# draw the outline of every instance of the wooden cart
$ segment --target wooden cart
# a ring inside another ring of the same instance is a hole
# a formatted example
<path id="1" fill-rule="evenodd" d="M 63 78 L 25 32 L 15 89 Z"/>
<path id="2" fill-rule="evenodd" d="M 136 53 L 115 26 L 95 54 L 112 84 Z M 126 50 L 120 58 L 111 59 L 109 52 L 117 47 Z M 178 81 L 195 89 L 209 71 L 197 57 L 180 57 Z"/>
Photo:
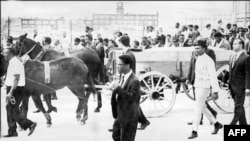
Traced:
<path id="1" fill-rule="evenodd" d="M 173 75 L 182 78 L 186 78 L 188 73 L 192 52 L 194 51 L 194 47 L 190 47 L 188 48 L 155 48 L 137 52 L 134 52 L 136 59 L 136 73 L 139 78 L 141 85 L 142 96 L 141 97 L 141 106 L 145 114 L 149 117 L 159 117 L 164 115 L 169 112 L 172 108 L 175 102 L 176 98 L 176 85 L 174 81 L 168 76 Z M 221 91 L 219 93 L 219 99 L 215 101 L 210 99 L 210 103 L 211 103 L 221 110 L 227 113 L 232 113 L 234 106 L 234 104 L 228 90 L 228 85 L 220 82 L 222 80 L 218 80 L 221 87 Z M 215 52 L 216 56 L 216 67 L 218 76 L 223 77 L 228 64 L 229 56 L 235 52 L 221 49 L 213 48 Z M 117 68 L 118 66 L 116 62 L 119 56 L 123 54 L 122 50 L 116 50 L 114 54 L 113 67 L 113 74 L 118 76 Z M 184 88 L 184 92 L 186 93 L 188 97 L 194 100 L 193 96 L 193 92 L 189 85 L 188 89 Z M 245 102 L 247 106 L 249 102 Z"/>

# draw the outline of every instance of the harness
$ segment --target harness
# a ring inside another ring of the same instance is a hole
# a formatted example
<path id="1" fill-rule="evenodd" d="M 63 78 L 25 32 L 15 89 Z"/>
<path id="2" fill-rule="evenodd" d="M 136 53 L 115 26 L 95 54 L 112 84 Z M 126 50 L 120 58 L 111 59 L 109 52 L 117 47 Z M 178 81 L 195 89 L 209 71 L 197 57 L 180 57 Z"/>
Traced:
<path id="1" fill-rule="evenodd" d="M 37 43 L 35 43 L 33 47 L 31 49 L 21 56 L 22 51 L 24 46 L 24 44 L 22 44 L 21 49 L 18 55 L 19 57 L 23 57 L 23 56 L 27 55 L 34 50 L 37 45 Z M 43 48 L 34 58 L 33 60 L 40 60 L 46 51 L 47 50 L 43 50 Z"/>

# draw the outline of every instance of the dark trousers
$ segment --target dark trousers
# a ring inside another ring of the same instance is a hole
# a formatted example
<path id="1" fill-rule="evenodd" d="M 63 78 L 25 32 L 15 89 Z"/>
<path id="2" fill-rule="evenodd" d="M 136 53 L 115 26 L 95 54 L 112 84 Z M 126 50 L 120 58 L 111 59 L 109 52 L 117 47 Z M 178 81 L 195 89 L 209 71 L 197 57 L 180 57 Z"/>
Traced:
<path id="1" fill-rule="evenodd" d="M 235 104 L 234 115 L 233 119 L 230 124 L 232 125 L 236 125 L 239 120 L 239 124 L 242 125 L 247 125 L 247 121 L 245 115 L 244 103 L 245 99 L 245 95 L 244 91 L 240 92 L 235 92 L 231 91 L 233 98 Z"/>
<path id="2" fill-rule="evenodd" d="M 139 123 L 144 124 L 148 121 L 147 120 L 140 106 L 139 107 L 139 113 L 138 117 L 139 115 L 138 121 Z"/>
<path id="3" fill-rule="evenodd" d="M 9 130 L 8 129 L 8 134 L 12 134 L 16 133 L 16 129 L 17 127 L 16 122 L 25 130 L 30 127 L 33 123 L 33 122 L 26 118 L 22 115 L 19 109 L 19 106 L 21 102 L 23 99 L 25 90 L 24 87 L 17 87 L 13 92 L 13 97 L 15 98 L 16 102 L 15 104 L 11 104 L 9 101 L 7 105 L 6 104 L 7 115 L 7 119 Z M 9 85 L 7 88 L 7 94 L 10 90 L 11 88 Z"/>
<path id="4" fill-rule="evenodd" d="M 113 126 L 113 132 L 112 137 L 114 141 L 134 141 L 135 139 L 137 127 L 138 122 L 138 118 L 131 118 L 130 121 L 127 121 L 122 123 L 119 119 L 118 117 L 117 119 L 115 119 Z"/>

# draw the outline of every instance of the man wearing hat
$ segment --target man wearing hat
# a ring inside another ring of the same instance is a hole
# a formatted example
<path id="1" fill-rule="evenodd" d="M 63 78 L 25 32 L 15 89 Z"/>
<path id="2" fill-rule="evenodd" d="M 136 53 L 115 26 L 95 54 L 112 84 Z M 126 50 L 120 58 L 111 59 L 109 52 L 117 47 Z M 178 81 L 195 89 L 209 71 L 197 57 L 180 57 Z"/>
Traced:
<path id="1" fill-rule="evenodd" d="M 10 35 L 7 39 L 7 44 L 6 42 L 7 47 L 14 47 L 13 41 L 13 37 L 11 36 Z"/>
<path id="2" fill-rule="evenodd" d="M 213 46 L 217 48 L 221 48 L 227 50 L 231 50 L 231 47 L 229 42 L 225 39 L 224 38 L 221 32 L 218 32 L 214 33 L 214 35 L 215 41 L 213 45 Z"/>
<path id="3" fill-rule="evenodd" d="M 198 56 L 195 63 L 195 77 L 194 84 L 196 97 L 194 111 L 193 126 L 193 130 L 191 136 L 187 139 L 192 139 L 198 137 L 198 129 L 202 113 L 207 117 L 212 124 L 214 124 L 214 130 L 211 134 L 217 134 L 218 132 L 223 126 L 221 123 L 219 123 L 208 109 L 205 103 L 209 95 L 211 90 L 212 90 L 212 95 L 211 95 L 213 99 L 217 99 L 218 97 L 218 93 L 220 89 L 217 78 L 215 65 L 214 60 L 205 53 L 207 48 L 206 42 L 203 40 L 198 40 L 195 49 L 198 55 Z"/>

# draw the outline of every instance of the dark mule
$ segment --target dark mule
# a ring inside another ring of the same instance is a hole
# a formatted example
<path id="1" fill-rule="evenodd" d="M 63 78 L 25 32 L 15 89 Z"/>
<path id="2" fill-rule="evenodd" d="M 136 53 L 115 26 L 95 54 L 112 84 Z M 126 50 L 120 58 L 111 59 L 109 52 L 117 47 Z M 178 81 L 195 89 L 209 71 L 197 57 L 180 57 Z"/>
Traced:
<path id="1" fill-rule="evenodd" d="M 21 45 L 18 46 L 17 51 L 18 49 L 20 53 L 18 54 L 21 56 L 28 52 L 28 54 L 32 60 L 35 59 L 37 59 L 43 61 L 47 61 L 54 60 L 60 58 L 65 57 L 64 53 L 53 50 L 43 50 L 42 46 L 41 46 L 34 41 L 28 38 L 26 38 L 27 34 L 23 34 L 25 35 L 21 35 L 19 38 Z M 84 62 L 87 66 L 89 70 L 90 74 L 93 79 L 95 84 L 99 84 L 102 83 L 98 81 L 98 75 L 100 74 L 101 68 L 101 61 L 98 55 L 93 49 L 87 48 L 83 48 L 83 49 L 75 51 L 74 51 L 70 53 L 71 57 L 75 57 L 78 58 Z M 96 109 L 98 109 L 102 107 L 101 96 L 100 92 L 97 93 L 98 104 Z M 49 104 L 48 107 L 50 106 Z"/>
<path id="2" fill-rule="evenodd" d="M 0 82 L 1 80 L 0 85 L 1 85 L 0 88 L 2 87 L 3 83 L 3 78 L 2 77 L 6 74 L 8 66 L 8 62 L 6 61 L 4 56 L 2 55 L 4 54 L 0 54 Z"/>
<path id="3" fill-rule="evenodd" d="M 90 88 L 94 89 L 94 84 L 89 73 L 89 71 L 85 63 L 77 58 L 71 57 L 66 57 L 68 58 L 63 58 L 51 61 L 49 61 L 50 71 L 50 83 L 45 83 L 45 76 L 44 63 L 40 61 L 28 60 L 25 64 L 26 89 L 31 95 L 35 96 L 35 101 L 39 106 L 44 114 L 47 120 L 47 124 L 50 125 L 51 123 L 51 118 L 49 114 L 45 110 L 39 95 L 43 94 L 47 94 L 62 88 L 66 86 L 77 96 L 79 101 L 78 106 L 76 112 L 78 121 L 80 120 L 82 113 L 83 115 L 81 120 L 82 124 L 86 122 L 88 109 L 87 104 L 89 95 L 85 93 L 85 89 L 84 84 L 88 83 Z"/>

